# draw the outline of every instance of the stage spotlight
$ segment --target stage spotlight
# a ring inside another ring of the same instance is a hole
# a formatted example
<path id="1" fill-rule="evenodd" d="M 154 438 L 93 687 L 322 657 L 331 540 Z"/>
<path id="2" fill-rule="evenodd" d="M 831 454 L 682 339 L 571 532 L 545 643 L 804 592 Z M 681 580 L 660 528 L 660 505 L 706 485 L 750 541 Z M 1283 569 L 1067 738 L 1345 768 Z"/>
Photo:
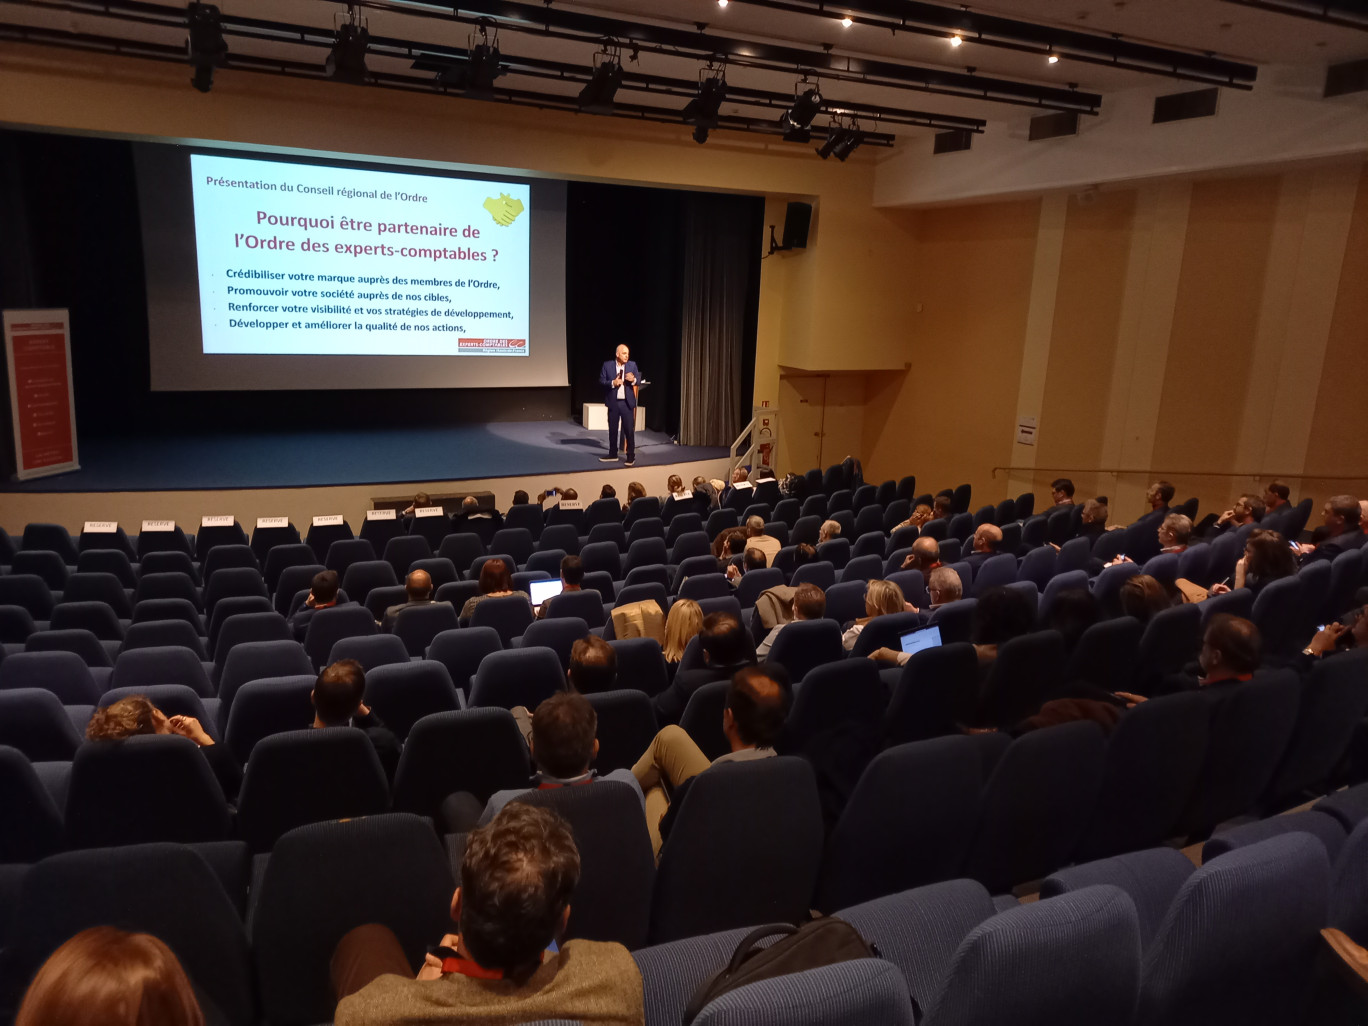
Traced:
<path id="1" fill-rule="evenodd" d="M 205 3 L 190 3 L 187 11 L 189 32 L 187 46 L 189 57 L 194 69 L 191 81 L 194 88 L 206 94 L 212 88 L 214 68 L 225 66 L 228 49 L 222 33 L 219 7 Z"/>
<path id="2" fill-rule="evenodd" d="M 606 114 L 612 113 L 614 109 L 614 97 L 621 84 L 622 78 L 622 66 L 616 59 L 609 57 L 595 67 L 590 81 L 584 85 L 578 96 L 579 107 L 586 112 Z"/>
<path id="3" fill-rule="evenodd" d="M 724 8 L 728 6 L 728 0 L 717 0 L 719 7 Z"/>
<path id="4" fill-rule="evenodd" d="M 702 130 L 702 138 L 695 131 L 694 138 L 700 143 L 706 141 L 708 130 L 717 127 L 720 108 L 726 97 L 726 81 L 721 75 L 715 75 L 701 80 L 697 95 L 686 105 L 682 112 L 685 119 Z"/>
<path id="5" fill-rule="evenodd" d="M 810 88 L 795 98 L 792 105 L 780 118 L 781 125 L 786 131 L 785 138 L 807 129 L 816 115 L 820 112 L 823 102 L 823 98 L 817 88 Z"/>
<path id="6" fill-rule="evenodd" d="M 700 144 L 706 143 L 708 138 L 710 129 L 701 124 L 695 126 L 692 135 L 693 140 Z"/>
<path id="7" fill-rule="evenodd" d="M 840 20 L 843 27 L 848 28 L 853 25 L 853 20 L 848 16 L 846 16 Z"/>
<path id="8" fill-rule="evenodd" d="M 325 63 L 326 74 L 334 80 L 356 84 L 364 83 L 367 77 L 366 54 L 369 43 L 369 33 L 365 27 L 353 20 L 339 27 L 337 38 Z"/>
<path id="9" fill-rule="evenodd" d="M 832 154 L 843 163 L 852 152 L 864 142 L 864 134 L 857 129 L 852 128 L 846 130 L 843 136 L 833 147 Z"/>
<path id="10" fill-rule="evenodd" d="M 1051 55 L 1047 58 L 1048 64 L 1055 64 L 1059 62 L 1059 57 L 1056 55 Z"/>
<path id="11" fill-rule="evenodd" d="M 468 63 L 468 71 L 465 88 L 466 95 L 475 98 L 493 99 L 493 86 L 496 79 L 507 72 L 501 64 L 501 53 L 495 44 L 481 43 L 471 48 Z"/>
<path id="12" fill-rule="evenodd" d="M 963 39 L 958 35 L 952 35 L 949 40 L 951 47 L 958 47 L 963 44 Z"/>
<path id="13" fill-rule="evenodd" d="M 833 125 L 828 130 L 828 134 L 826 139 L 823 143 L 816 151 L 819 157 L 824 160 L 830 157 L 834 150 L 836 145 L 846 131 L 839 126 Z"/>

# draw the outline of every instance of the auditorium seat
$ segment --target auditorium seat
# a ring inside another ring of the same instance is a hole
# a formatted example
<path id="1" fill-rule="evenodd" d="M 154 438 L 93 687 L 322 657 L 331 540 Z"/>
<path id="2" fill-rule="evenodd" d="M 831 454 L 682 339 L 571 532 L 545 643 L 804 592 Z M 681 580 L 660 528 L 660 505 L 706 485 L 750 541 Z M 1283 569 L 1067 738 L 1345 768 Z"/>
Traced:
<path id="1" fill-rule="evenodd" d="M 64 630 L 77 629 L 89 631 L 102 641 L 122 642 L 124 634 L 124 628 L 114 611 L 106 602 L 94 601 L 68 602 L 64 601 L 55 605 L 50 615 L 49 630 Z"/>
<path id="2" fill-rule="evenodd" d="M 619 781 L 603 781 L 592 787 L 568 787 L 529 791 L 515 799 L 526 804 L 551 809 L 565 819 L 571 827 L 580 858 L 580 871 L 565 937 L 619 943 L 631 950 L 646 944 L 656 867 L 640 799 L 635 789 Z"/>
<path id="3" fill-rule="evenodd" d="M 575 526 L 567 523 L 560 524 L 549 524 L 541 531 L 538 542 L 538 551 L 544 551 L 554 549 L 563 551 L 570 554 L 579 554 L 581 543 Z"/>
<path id="4" fill-rule="evenodd" d="M 342 579 L 341 586 L 354 601 L 365 605 L 372 589 L 380 587 L 390 587 L 398 585 L 399 580 L 391 563 L 385 560 L 353 562 L 348 568 Z"/>
<path id="5" fill-rule="evenodd" d="M 584 511 L 583 525 L 586 531 L 592 530 L 595 525 L 607 523 L 621 524 L 623 517 L 623 512 L 620 504 L 616 498 L 600 498 L 589 503 Z"/>
<path id="6" fill-rule="evenodd" d="M 585 572 L 603 571 L 609 573 L 614 581 L 622 578 L 621 552 L 616 542 L 611 541 L 587 542 L 580 551 L 580 556 Z"/>
<path id="7" fill-rule="evenodd" d="M 910 517 L 912 510 L 912 503 L 908 500 L 898 498 L 884 505 L 882 521 L 882 527 L 885 532 L 891 532 L 899 525 Z"/>
<path id="8" fill-rule="evenodd" d="M 693 576 L 699 576 L 719 573 L 719 565 L 717 560 L 708 553 L 689 556 L 678 561 L 673 580 L 670 588 L 671 592 L 677 595 L 687 579 Z"/>
<path id="9" fill-rule="evenodd" d="M 825 591 L 833 586 L 836 582 L 836 576 L 835 569 L 831 563 L 823 561 L 817 561 L 802 565 L 795 570 L 790 581 L 791 586 L 796 587 L 804 583 L 811 583 Z"/>
<path id="10" fill-rule="evenodd" d="M 551 580 L 552 575 L 546 571 L 538 570 L 536 571 L 520 571 L 512 575 L 512 586 L 514 591 L 522 592 L 530 597 L 531 585 L 533 581 Z"/>
<path id="11" fill-rule="evenodd" d="M 962 545 L 958 538 L 948 538 L 938 541 L 938 557 L 940 561 L 948 565 L 957 562 L 961 556 Z M 971 592 L 970 581 L 964 581 L 966 594 Z"/>
<path id="12" fill-rule="evenodd" d="M 117 659 L 109 683 L 109 687 L 136 687 L 154 684 L 183 684 L 190 687 L 203 697 L 214 698 L 215 691 L 204 665 L 190 649 L 173 646 L 161 646 L 122 651 Z"/>
<path id="13" fill-rule="evenodd" d="M 111 648 L 117 649 L 119 645 L 101 641 L 92 631 L 80 628 L 60 630 L 49 629 L 32 634 L 24 642 L 24 652 L 62 651 L 75 653 L 90 668 L 112 669 L 113 655 Z M 190 626 L 174 621 L 167 621 L 182 628 L 197 641 L 199 640 Z M 122 645 L 127 646 L 127 635 Z"/>
<path id="14" fill-rule="evenodd" d="M 77 549 L 66 527 L 56 523 L 30 523 L 25 526 L 18 550 L 11 554 L 10 562 L 24 552 L 44 551 L 55 553 L 64 564 L 72 566 L 76 565 L 78 557 Z"/>
<path id="15" fill-rule="evenodd" d="M 558 658 L 552 649 L 538 647 L 493 652 L 485 657 L 471 678 L 467 704 L 474 707 L 495 705 L 509 710 L 519 705 L 533 711 L 542 700 L 566 689 L 567 683 Z"/>
<path id="16" fill-rule="evenodd" d="M 378 631 L 376 623 L 365 606 L 346 604 L 317 610 L 310 619 L 304 641 L 304 647 L 315 667 L 321 669 L 325 666 L 327 657 L 336 641 L 341 637 L 373 635 Z"/>
<path id="17" fill-rule="evenodd" d="M 197 611 L 203 609 L 200 591 L 189 576 L 181 572 L 163 572 L 149 573 L 144 571 L 140 576 L 134 595 L 135 604 L 150 599 L 180 599 L 191 603 Z"/>
<path id="18" fill-rule="evenodd" d="M 510 595 L 483 599 L 475 608 L 470 621 L 470 627 L 491 627 L 497 631 L 505 648 L 510 646 L 514 638 L 521 636 L 533 619 L 533 613 L 528 599 L 524 594 L 516 593 Z M 456 624 L 450 624 L 439 629 L 445 629 Z M 414 652 L 414 646 L 410 644 L 410 653 Z M 435 630 L 426 640 L 435 635 Z M 415 654 L 420 654 L 423 649 L 419 649 Z"/>
<path id="19" fill-rule="evenodd" d="M 524 565 L 525 572 L 542 572 L 553 578 L 559 576 L 561 563 L 567 554 L 563 549 L 549 549 L 532 553 Z"/>
<path id="20" fill-rule="evenodd" d="M 794 684 L 793 702 L 776 748 L 785 753 L 799 754 L 811 743 L 827 732 L 855 734 L 873 739 L 878 737 L 888 702 L 888 693 L 880 677 L 877 664 L 866 658 L 848 658 L 816 665 Z M 786 628 L 781 637 L 792 629 Z"/>
<path id="21" fill-rule="evenodd" d="M 996 893 L 1042 877 L 1067 863 L 1090 819 L 1099 791 L 1106 744 L 1101 728 L 1094 722 L 1073 722 L 1030 732 L 1014 740 L 999 759 L 984 788 L 978 826 L 962 872 Z"/>
<path id="22" fill-rule="evenodd" d="M 450 603 L 458 613 L 469 599 L 481 594 L 478 580 L 465 580 L 449 583 L 437 588 L 434 597 L 436 601 Z M 405 596 L 400 595 L 391 604 L 405 601 Z"/>
<path id="23" fill-rule="evenodd" d="M 105 708 L 125 698 L 143 696 L 168 717 L 183 715 L 195 718 L 216 742 L 221 739 L 219 726 L 201 698 L 192 688 L 178 684 L 157 684 L 132 687 L 113 688 L 101 695 L 96 708 Z"/>
<path id="24" fill-rule="evenodd" d="M 883 569 L 883 560 L 880 554 L 871 554 L 853 558 L 846 562 L 841 570 L 840 578 L 841 582 L 859 582 L 866 583 L 871 580 L 879 579 Z"/>
<path id="25" fill-rule="evenodd" d="M 857 619 L 862 619 L 865 615 L 865 598 L 867 582 L 861 578 L 838 583 L 827 589 L 825 595 L 826 601 L 825 618 L 832 620 L 840 626 Z"/>
<path id="26" fill-rule="evenodd" d="M 20 574 L 10 573 L 0 576 L 0 605 L 9 605 L 23 607 L 34 620 L 44 621 L 49 617 L 54 604 L 54 598 L 51 590 L 43 578 L 33 574 Z"/>
<path id="27" fill-rule="evenodd" d="M 730 682 L 724 680 L 704 684 L 690 695 L 678 725 L 684 730 L 708 759 L 713 762 L 730 751 L 730 743 L 723 730 L 722 721 Z"/>
<path id="28" fill-rule="evenodd" d="M 281 640 L 247 641 L 236 645 L 227 655 L 221 668 L 218 691 L 220 703 L 219 721 L 221 726 L 227 723 L 236 692 L 248 682 L 260 679 L 309 674 L 314 668 L 302 645 L 292 639 Z"/>
<path id="29" fill-rule="evenodd" d="M 772 567 L 748 571 L 738 583 L 735 593 L 739 604 L 745 609 L 753 607 L 760 596 L 764 591 L 784 585 L 784 579 L 782 571 Z"/>
<path id="30" fill-rule="evenodd" d="M 1231 851 L 1257 844 L 1270 838 L 1293 833 L 1302 833 L 1316 838 L 1321 842 L 1332 865 L 1337 863 L 1347 838 L 1344 825 L 1334 818 L 1313 810 L 1271 816 L 1218 831 L 1202 845 L 1201 862 L 1205 864 Z"/>
<path id="31" fill-rule="evenodd" d="M 458 526 L 451 517 L 442 512 L 431 516 L 413 516 L 408 521 L 407 528 L 408 534 L 424 538 L 433 550 L 439 549 L 445 537 L 452 533 L 467 533 L 477 537 L 483 542 L 487 543 L 496 523 L 493 519 L 482 519 L 475 521 L 464 521 Z"/>
<path id="32" fill-rule="evenodd" d="M 133 612 L 132 625 L 149 622 L 173 619 L 180 620 L 192 626 L 198 635 L 204 637 L 204 623 L 194 603 L 184 598 L 153 598 L 135 602 Z"/>
<path id="33" fill-rule="evenodd" d="M 619 689 L 585 695 L 596 714 L 599 751 L 592 765 L 601 776 L 618 769 L 630 769 L 650 745 L 657 731 L 656 717 L 649 696 L 620 680 Z"/>
<path id="34" fill-rule="evenodd" d="M 504 528 L 521 528 L 527 530 L 535 537 L 539 535 L 543 528 L 544 522 L 542 508 L 534 503 L 524 503 L 511 505 L 504 515 Z"/>
<path id="35" fill-rule="evenodd" d="M 645 517 L 635 520 L 627 529 L 627 541 L 629 546 L 636 541 L 651 538 L 658 539 L 663 542 L 665 538 L 665 524 L 659 517 Z"/>
<path id="36" fill-rule="evenodd" d="M 265 1020 L 279 1025 L 331 1022 L 336 1002 L 328 967 L 338 940 L 353 927 L 380 922 L 393 931 L 412 966 L 421 966 L 426 948 L 451 928 L 449 911 L 454 885 L 450 862 L 430 823 L 414 815 L 390 814 L 337 822 L 322 822 L 294 829 L 282 835 L 265 864 L 250 918 L 252 947 Z"/>
<path id="37" fill-rule="evenodd" d="M 569 670 L 571 649 L 575 642 L 590 635 L 589 627 L 583 619 L 576 617 L 558 617 L 553 619 L 538 620 L 530 623 L 521 636 L 513 641 L 513 648 L 534 647 L 550 648 L 557 656 L 563 671 Z"/>
<path id="38" fill-rule="evenodd" d="M 136 586 L 136 576 L 129 555 L 117 549 L 109 548 L 92 548 L 81 551 L 75 568 L 78 574 L 111 574 L 118 580 L 121 587 L 131 589 Z"/>
<path id="39" fill-rule="evenodd" d="M 667 543 L 670 547 L 668 563 L 681 566 L 689 559 L 700 558 L 711 555 L 710 542 L 705 531 L 698 530 L 682 533 L 672 542 L 667 537 Z"/>
<path id="40" fill-rule="evenodd" d="M 422 535 L 398 534 L 391 538 L 384 544 L 382 560 L 390 565 L 394 578 L 393 583 L 402 582 L 415 561 L 431 558 L 434 554 L 431 546 Z M 461 543 L 455 543 L 442 553 L 443 558 L 450 559 L 456 568 L 466 568 L 474 558 L 483 553 L 483 547 L 479 545 L 462 549 Z M 464 538 L 473 539 L 474 535 L 449 535 L 448 538 Z"/>
<path id="41" fill-rule="evenodd" d="M 328 657 L 328 666 L 348 658 L 359 662 L 366 672 L 383 665 L 406 664 L 410 661 L 410 656 L 403 641 L 391 634 L 382 633 L 366 637 L 354 637 L 340 638 L 333 646 Z"/>
<path id="42" fill-rule="evenodd" d="M 215 775 L 193 741 L 172 735 L 138 735 L 118 741 L 83 744 L 74 755 L 65 819 L 68 846 L 85 848 L 164 841 L 183 843 L 226 839 L 230 824 L 227 804 Z"/>
<path id="43" fill-rule="evenodd" d="M 494 533 L 489 546 L 490 551 L 508 554 L 513 557 L 516 564 L 521 565 L 525 563 L 534 551 L 534 541 L 532 533 L 524 528 L 506 527 Z"/>
<path id="44" fill-rule="evenodd" d="M 798 498 L 789 497 L 781 499 L 774 505 L 773 519 L 784 522 L 792 531 L 801 515 L 802 504 Z"/>
<path id="45" fill-rule="evenodd" d="M 394 809 L 432 817 L 445 797 L 459 791 L 471 792 L 479 802 L 486 802 L 496 791 L 527 786 L 531 772 L 527 747 L 512 714 L 504 708 L 484 707 L 429 715 L 414 723 L 402 752 L 394 784 Z"/>
<path id="46" fill-rule="evenodd" d="M 468 576 L 470 580 L 478 582 L 482 570 L 485 563 L 496 558 L 503 561 L 510 576 L 518 571 L 517 563 L 508 554 L 490 553 L 478 557 L 472 562 Z"/>
<path id="47" fill-rule="evenodd" d="M 1334 620 L 1354 606 L 1354 596 L 1365 573 L 1363 549 L 1346 551 L 1335 557 L 1330 565 L 1331 575 L 1325 598 L 1319 609 L 1319 622 L 1324 623 Z"/>
<path id="48" fill-rule="evenodd" d="M 850 652 L 852 658 L 867 657 L 875 650 L 881 647 L 899 651 L 901 635 L 924 625 L 926 620 L 926 614 L 901 612 L 890 614 L 882 614 L 868 619 Z"/>
<path id="49" fill-rule="evenodd" d="M 614 649 L 617 659 L 618 687 L 635 689 L 651 696 L 658 694 L 668 686 L 668 672 L 660 644 L 653 638 L 610 639 L 609 644 Z"/>
<path id="50" fill-rule="evenodd" d="M 729 596 L 733 594 L 733 588 L 725 575 L 715 570 L 713 572 L 690 575 L 681 582 L 676 595 L 677 599 L 690 599 L 696 601 L 712 598 Z"/>
<path id="51" fill-rule="evenodd" d="M 1132 680 L 1143 627 L 1134 617 L 1123 616 L 1099 621 L 1087 627 L 1076 642 L 1063 673 L 1063 680 L 1069 683 L 1081 681 L 1112 692 L 1134 690 Z"/>
<path id="52" fill-rule="evenodd" d="M 805 514 L 797 519 L 791 527 L 790 534 L 790 540 L 793 545 L 806 544 L 816 546 L 819 538 L 820 528 L 824 518 L 819 515 Z"/>
<path id="53" fill-rule="evenodd" d="M 920 610 L 926 611 L 926 615 L 929 616 L 930 598 L 926 590 L 924 577 L 920 570 L 901 570 L 895 569 L 890 572 L 886 564 L 885 569 L 885 579 L 897 585 L 903 593 L 905 600 L 910 602 Z M 901 566 L 902 559 L 898 559 L 897 565 Z"/>
<path id="54" fill-rule="evenodd" d="M 374 747 L 364 732 L 351 726 L 287 731 L 262 738 L 254 747 L 244 774 L 238 805 L 237 830 L 254 853 L 269 851 L 281 835 L 297 826 L 345 817 L 367 816 L 385 812 L 389 805 L 389 788 Z"/>
<path id="55" fill-rule="evenodd" d="M 0 806 L 5 812 L 5 829 L 0 832 L 0 866 L 22 863 L 33 863 L 59 850 L 62 843 L 63 826 L 61 813 L 50 794 L 39 778 L 28 757 L 19 749 L 0 743 Z M 8 930 L 2 930 L 0 940 L 8 941 Z M 9 919 L 8 914 L 0 913 L 0 919 Z M 0 733 L 6 732 L 6 727 L 0 724 Z"/>
<path id="56" fill-rule="evenodd" d="M 1267 792 L 1265 803 L 1271 812 L 1303 800 L 1311 792 L 1325 793 L 1334 772 L 1348 748 L 1357 724 L 1368 714 L 1368 649 L 1355 649 L 1315 663 L 1301 686 L 1295 726 Z"/>
<path id="57" fill-rule="evenodd" d="M 884 536 L 884 509 L 878 505 L 871 504 L 859 509 L 855 516 L 854 527 L 854 532 L 857 537 L 863 537 L 867 534 Z"/>
<path id="58" fill-rule="evenodd" d="M 636 540 L 629 545 L 626 556 L 621 565 L 621 569 L 624 575 L 629 574 L 634 570 L 654 565 L 662 565 L 668 563 L 668 556 L 663 538 L 650 537 Z"/>
<path id="59" fill-rule="evenodd" d="M 8 656 L 0 665 L 0 690 L 39 688 L 52 692 L 63 705 L 94 705 L 102 692 L 84 659 L 70 651 L 28 651 Z"/>
<path id="60" fill-rule="evenodd" d="M 1126 562 L 1107 567 L 1092 581 L 1092 592 L 1104 617 L 1112 617 L 1121 615 L 1122 611 L 1120 604 L 1120 589 L 1126 580 L 1141 573 L 1140 567 L 1136 563 Z"/>
<path id="61" fill-rule="evenodd" d="M 362 539 L 369 541 L 376 553 L 384 553 L 389 543 L 398 537 L 406 537 L 406 522 L 396 514 L 392 518 L 373 519 L 368 515 L 363 518 L 358 535 Z"/>
<path id="62" fill-rule="evenodd" d="M 972 633 L 972 623 L 978 599 L 968 598 L 945 603 L 931 610 L 928 622 L 939 626 L 943 644 L 970 641 Z"/>
<path id="63" fill-rule="evenodd" d="M 294 634 L 284 617 L 273 611 L 237 613 L 224 620 L 212 650 L 216 680 L 220 675 L 225 662 L 234 647 L 251 642 L 269 642 L 273 641 L 294 642 Z"/>
<path id="64" fill-rule="evenodd" d="M 312 724 L 315 714 L 311 698 L 316 679 L 313 673 L 254 678 L 242 684 L 231 701 L 231 709 L 226 715 L 226 725 L 222 725 L 224 741 L 240 763 L 245 764 L 255 746 L 262 738 L 287 731 L 302 729 Z"/>
<path id="65" fill-rule="evenodd" d="M 67 579 L 62 596 L 62 603 L 94 601 L 105 603 L 112 609 L 116 617 L 123 619 L 131 618 L 132 606 L 128 592 L 119 578 L 115 574 L 100 572 L 76 572 Z"/>
<path id="66" fill-rule="evenodd" d="M 7 995 L 21 995 L 28 980 L 61 944 L 89 927 L 116 924 L 127 931 L 152 934 L 168 946 L 195 987 L 201 1001 L 224 1026 L 250 1026 L 257 1021 L 251 961 L 241 916 L 221 877 L 211 868 L 205 854 L 221 848 L 225 857 L 238 847 L 229 844 L 196 846 L 156 843 L 55 854 L 31 867 L 24 875 L 15 910 L 13 943 L 9 946 L 0 989 Z"/>
<path id="67" fill-rule="evenodd" d="M 373 561 L 377 558 L 374 549 L 368 540 L 348 537 L 334 541 L 328 546 L 323 562 L 326 568 L 337 572 L 340 577 L 345 576 L 346 571 L 353 562 Z"/>
<path id="68" fill-rule="evenodd" d="M 469 627 L 457 629 L 447 629 L 434 636 L 425 653 L 425 658 L 435 660 L 446 666 L 454 685 L 463 692 L 469 685 L 469 680 L 486 654 L 503 649 L 501 638 L 492 627 Z"/>
<path id="69" fill-rule="evenodd" d="M 338 541 L 354 539 L 353 531 L 349 523 L 344 520 L 341 524 L 311 524 L 306 534 L 305 543 L 313 550 L 317 562 L 325 564 L 331 569 L 338 569 L 329 563 L 327 557 L 332 544 Z M 374 558 L 374 551 L 364 558 Z"/>
<path id="70" fill-rule="evenodd" d="M 191 558 L 194 550 L 191 543 L 183 530 L 178 524 L 168 531 L 143 531 L 137 536 L 136 551 L 139 562 L 143 562 L 151 554 L 163 552 L 180 552 Z"/>
<path id="71" fill-rule="evenodd" d="M 426 715 L 461 709 L 461 702 L 445 665 L 434 660 L 419 659 L 405 662 L 380 665 L 366 673 L 365 700 L 401 741 L 407 737 L 414 723 Z"/>
<path id="72" fill-rule="evenodd" d="M 408 569 L 408 573 L 421 570 L 428 573 L 434 588 L 460 580 L 461 576 L 455 564 L 450 560 L 444 557 L 431 557 L 431 558 L 415 560 Z"/>
<path id="73" fill-rule="evenodd" d="M 296 543 L 279 545 L 267 551 L 263 563 L 263 578 L 268 588 L 273 595 L 279 591 L 282 585 L 282 576 L 290 567 L 310 567 L 315 573 L 325 568 L 317 560 L 311 548 L 306 545 Z M 290 595 L 300 585 L 296 583 L 289 590 Z M 294 580 L 299 581 L 303 576 L 297 573 Z"/>
<path id="74" fill-rule="evenodd" d="M 0 745 L 12 747 L 34 762 L 58 762 L 71 760 L 82 743 L 84 731 L 78 731 L 69 712 L 58 695 L 45 688 L 37 687 L 0 687 Z M 97 698 L 85 705 L 88 711 Z"/>
<path id="75" fill-rule="evenodd" d="M 791 622 L 777 637 L 769 653 L 768 659 L 781 665 L 785 668 L 794 684 L 802 681 L 809 672 L 820 665 L 841 660 L 844 656 L 839 625 L 831 620 L 815 620 Z"/>
<path id="76" fill-rule="evenodd" d="M 605 542 L 611 542 L 621 552 L 625 551 L 627 544 L 626 533 L 621 523 L 612 522 L 610 523 L 598 523 L 591 527 L 587 536 L 584 540 L 589 544 Z"/>
<path id="77" fill-rule="evenodd" d="M 804 760 L 781 756 L 770 759 L 713 767 L 693 779 L 660 856 L 651 914 L 650 939 L 654 944 L 735 927 L 777 922 L 798 923 L 805 917 L 819 870 L 823 839 L 821 812 L 812 768 Z M 735 873 L 737 865 L 765 867 L 760 873 Z M 727 838 L 725 846 L 717 843 L 718 836 Z"/>
<path id="78" fill-rule="evenodd" d="M 1201 611 L 1196 604 L 1185 603 L 1157 612 L 1145 627 L 1138 646 L 1133 687 L 1138 693 L 1148 695 L 1155 693 L 1166 676 L 1180 673 L 1186 664 L 1196 659 L 1201 645 Z"/>
<path id="79" fill-rule="evenodd" d="M 974 576 L 973 592 L 976 597 L 982 595 L 988 588 L 1009 586 L 1018 580 L 1018 565 L 1015 555 L 1006 553 L 990 556 L 980 564 Z"/>
<path id="80" fill-rule="evenodd" d="M 719 1026 L 743 1022 L 751 1026 L 815 1026 L 851 1022 L 876 1022 L 896 1026 L 912 1026 L 916 1021 L 906 982 L 897 968 L 878 958 L 847 960 L 738 987 L 703 1006 L 695 1020 L 698 1026 Z"/>
<path id="81" fill-rule="evenodd" d="M 291 522 L 283 526 L 269 527 L 255 526 L 252 533 L 250 546 L 265 566 L 270 567 L 270 552 L 275 548 L 280 546 L 299 545 L 301 541 L 298 530 Z M 315 555 L 309 562 L 313 562 L 322 557 Z M 267 573 L 268 582 L 271 576 Z"/>

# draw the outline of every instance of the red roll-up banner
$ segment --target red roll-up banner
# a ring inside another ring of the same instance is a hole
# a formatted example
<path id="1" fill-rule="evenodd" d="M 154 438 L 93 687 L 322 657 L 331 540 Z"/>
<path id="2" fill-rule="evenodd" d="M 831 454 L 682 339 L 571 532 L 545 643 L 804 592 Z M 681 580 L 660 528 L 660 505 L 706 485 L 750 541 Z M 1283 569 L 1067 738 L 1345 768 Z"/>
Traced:
<path id="1" fill-rule="evenodd" d="M 21 480 L 79 469 L 70 352 L 68 310 L 7 310 L 2 313 L 16 458 L 16 477 Z"/>

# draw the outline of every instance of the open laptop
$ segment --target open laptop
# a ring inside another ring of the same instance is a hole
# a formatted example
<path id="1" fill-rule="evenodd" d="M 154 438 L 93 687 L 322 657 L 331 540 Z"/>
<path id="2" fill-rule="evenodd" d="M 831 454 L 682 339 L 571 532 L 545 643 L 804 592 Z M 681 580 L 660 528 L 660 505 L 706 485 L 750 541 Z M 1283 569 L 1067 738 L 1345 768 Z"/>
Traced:
<path id="1" fill-rule="evenodd" d="M 540 607 L 547 600 L 561 593 L 564 585 L 562 579 L 557 578 L 548 580 L 534 580 L 529 583 L 531 603 L 535 609 Z"/>
<path id="2" fill-rule="evenodd" d="M 899 636 L 901 651 L 909 656 L 925 649 L 942 646 L 942 641 L 939 624 L 928 626 L 909 631 Z"/>

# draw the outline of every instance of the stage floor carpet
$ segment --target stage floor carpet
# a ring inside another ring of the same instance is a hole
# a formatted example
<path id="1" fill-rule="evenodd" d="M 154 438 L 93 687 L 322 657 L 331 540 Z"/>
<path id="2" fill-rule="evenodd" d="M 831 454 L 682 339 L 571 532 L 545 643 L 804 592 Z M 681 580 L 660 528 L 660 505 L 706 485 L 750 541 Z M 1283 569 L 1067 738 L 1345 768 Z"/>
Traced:
<path id="1" fill-rule="evenodd" d="M 169 425 L 167 435 L 152 437 L 82 436 L 78 442 L 81 470 L 22 482 L 0 482 L 0 490 L 12 492 L 97 492 L 309 487 L 397 482 L 441 481 L 578 472 L 613 468 L 597 461 L 606 451 L 606 431 L 591 432 L 571 421 L 536 421 L 441 427 L 337 430 L 263 434 L 190 434 Z M 692 447 L 673 444 L 667 435 L 642 430 L 637 433 L 637 466 L 654 466 L 722 458 L 728 454 L 726 447 Z"/>

